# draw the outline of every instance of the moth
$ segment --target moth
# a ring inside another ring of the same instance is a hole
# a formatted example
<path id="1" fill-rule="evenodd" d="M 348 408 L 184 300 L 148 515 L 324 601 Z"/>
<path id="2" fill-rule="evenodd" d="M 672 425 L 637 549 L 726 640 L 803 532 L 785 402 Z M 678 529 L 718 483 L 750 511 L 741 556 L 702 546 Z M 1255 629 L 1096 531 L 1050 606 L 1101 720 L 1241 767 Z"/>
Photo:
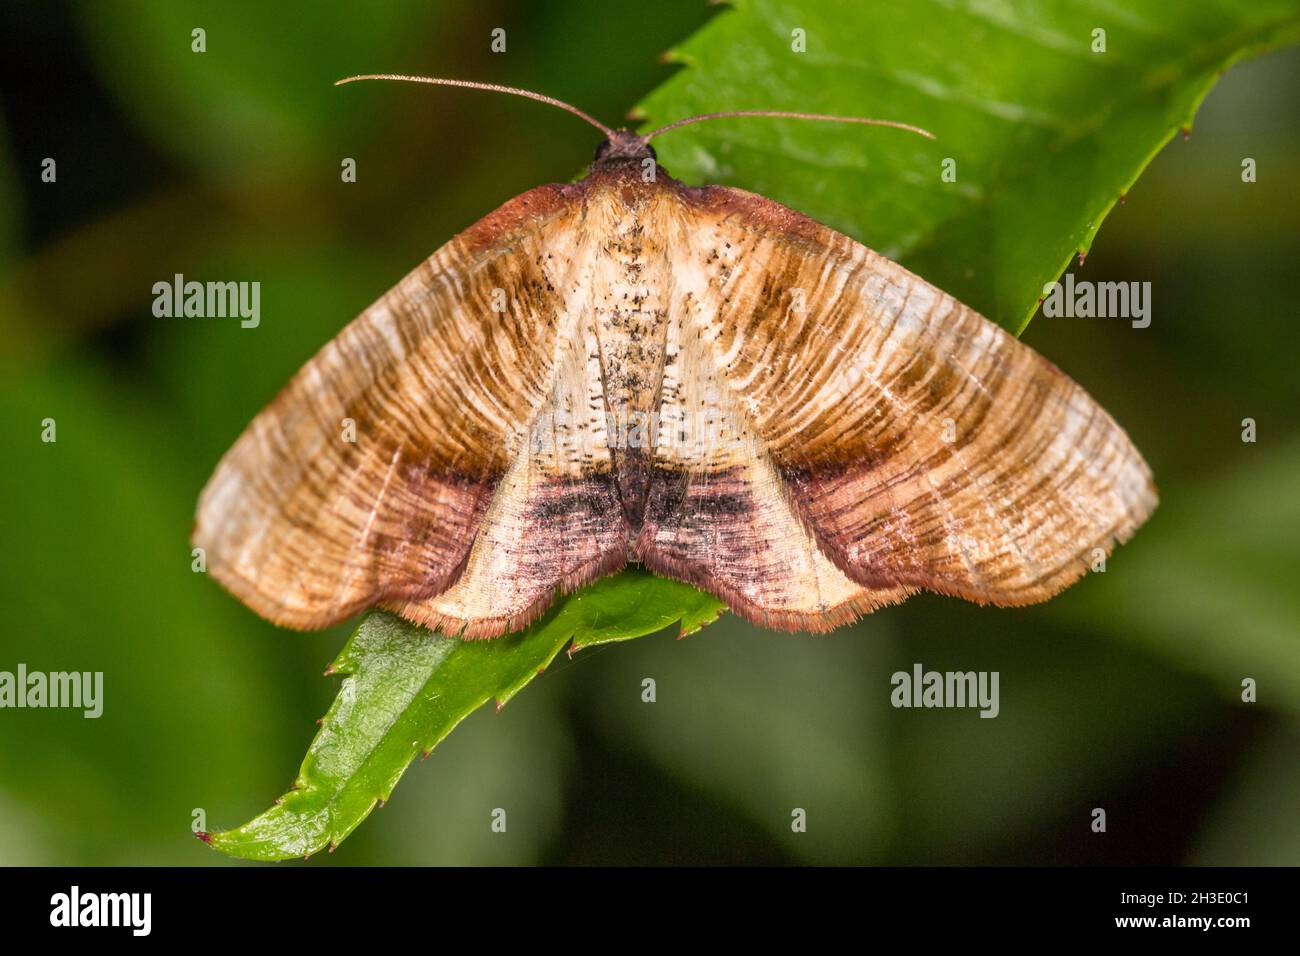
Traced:
<path id="1" fill-rule="evenodd" d="M 687 123 L 749 113 L 916 128 L 881 120 L 751 110 L 692 117 L 646 135 L 608 128 L 574 107 L 533 92 L 465 81 L 384 75 L 353 79 L 396 79 L 502 91 L 561 106 L 605 134 L 584 179 L 530 189 L 454 237 L 327 343 L 238 437 L 201 493 L 193 536 L 216 579 L 256 612 L 283 626 L 319 629 L 377 605 L 445 633 L 483 639 L 515 630 L 539 617 L 557 597 L 632 563 L 711 592 L 755 625 L 793 631 L 826 631 L 924 589 L 984 604 L 1015 606 L 1043 601 L 1072 583 L 1144 523 L 1158 501 L 1149 469 L 1119 424 L 1057 367 L 965 305 L 867 247 L 774 201 L 733 187 L 684 185 L 659 166 L 650 139 Z"/>

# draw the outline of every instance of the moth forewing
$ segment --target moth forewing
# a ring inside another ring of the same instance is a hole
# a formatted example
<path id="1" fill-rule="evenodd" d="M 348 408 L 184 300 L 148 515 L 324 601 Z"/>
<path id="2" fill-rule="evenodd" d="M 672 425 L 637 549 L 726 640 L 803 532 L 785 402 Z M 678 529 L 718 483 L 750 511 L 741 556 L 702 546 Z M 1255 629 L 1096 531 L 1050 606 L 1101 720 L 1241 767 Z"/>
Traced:
<path id="1" fill-rule="evenodd" d="M 951 297 L 846 236 L 760 196 L 724 187 L 686 187 L 657 165 L 644 136 L 612 131 L 586 178 L 573 185 L 540 187 L 513 200 L 449 242 L 323 348 L 253 422 L 222 461 L 200 500 L 195 535 L 216 578 L 257 612 L 283 625 L 319 628 L 377 604 L 449 633 L 485 638 L 517 629 L 541 614 L 555 597 L 633 562 L 710 591 L 755 624 L 790 630 L 826 630 L 923 588 L 984 603 L 1014 605 L 1043 600 L 1068 585 L 1141 525 L 1157 502 L 1149 470 L 1123 431 L 1084 391 L 1045 359 Z M 355 441 L 339 440 L 344 419 L 355 424 Z"/>

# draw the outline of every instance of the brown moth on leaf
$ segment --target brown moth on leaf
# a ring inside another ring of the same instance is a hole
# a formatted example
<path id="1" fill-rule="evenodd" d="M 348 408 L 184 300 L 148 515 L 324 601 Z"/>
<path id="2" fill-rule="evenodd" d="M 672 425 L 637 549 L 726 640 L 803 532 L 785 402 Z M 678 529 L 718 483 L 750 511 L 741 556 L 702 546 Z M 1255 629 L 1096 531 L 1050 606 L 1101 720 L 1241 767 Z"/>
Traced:
<path id="1" fill-rule="evenodd" d="M 558 102 L 597 126 L 606 135 L 584 180 L 526 191 L 449 241 L 330 341 L 253 421 L 221 461 L 199 500 L 194 538 L 217 579 L 256 612 L 283 626 L 317 629 L 378 605 L 446 633 L 488 638 L 517 629 L 539 616 L 557 597 L 632 563 L 710 591 L 756 625 L 823 632 L 922 589 L 1008 607 L 1042 601 L 1066 587 L 1143 523 L 1157 503 L 1151 473 L 1121 427 L 1059 368 L 960 302 L 854 240 L 761 196 L 725 186 L 684 186 L 656 164 L 648 136 L 610 129 Z M 485 84 L 395 77 L 483 88 Z"/>

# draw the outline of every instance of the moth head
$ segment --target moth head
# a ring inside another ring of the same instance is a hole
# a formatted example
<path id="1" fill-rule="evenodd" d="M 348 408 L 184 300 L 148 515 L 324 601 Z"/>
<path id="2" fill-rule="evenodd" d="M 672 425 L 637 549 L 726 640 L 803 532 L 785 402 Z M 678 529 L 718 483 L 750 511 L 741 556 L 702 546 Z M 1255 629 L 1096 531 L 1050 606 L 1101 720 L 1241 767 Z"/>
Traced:
<path id="1" fill-rule="evenodd" d="M 625 160 L 640 161 L 648 158 L 653 160 L 657 159 L 657 153 L 644 137 L 626 129 L 619 129 L 612 132 L 597 148 L 594 155 L 594 165 L 602 165 Z"/>

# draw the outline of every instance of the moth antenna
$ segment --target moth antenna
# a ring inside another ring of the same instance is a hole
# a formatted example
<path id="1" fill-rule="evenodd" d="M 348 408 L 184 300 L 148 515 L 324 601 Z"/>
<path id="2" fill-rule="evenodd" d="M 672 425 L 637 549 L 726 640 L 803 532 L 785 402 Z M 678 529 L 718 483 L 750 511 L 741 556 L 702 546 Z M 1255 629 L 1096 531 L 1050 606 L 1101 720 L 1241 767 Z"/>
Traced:
<path id="1" fill-rule="evenodd" d="M 703 121 L 735 117 L 757 117 L 784 118 L 845 123 L 853 123 L 891 127 L 915 133 L 930 139 L 935 139 L 934 134 L 918 126 L 890 120 L 784 111 L 760 110 L 737 110 L 702 114 L 682 119 L 664 126 L 642 137 L 646 142 L 662 134 L 680 127 Z"/>
<path id="2" fill-rule="evenodd" d="M 564 110 L 582 119 L 599 130 L 608 138 L 614 136 L 614 131 L 588 114 L 570 104 L 549 96 L 528 90 L 490 83 L 422 76 L 394 74 L 369 74 L 346 77 L 335 82 L 336 86 L 364 80 L 390 80 L 475 89 L 515 95 L 551 105 Z"/>

